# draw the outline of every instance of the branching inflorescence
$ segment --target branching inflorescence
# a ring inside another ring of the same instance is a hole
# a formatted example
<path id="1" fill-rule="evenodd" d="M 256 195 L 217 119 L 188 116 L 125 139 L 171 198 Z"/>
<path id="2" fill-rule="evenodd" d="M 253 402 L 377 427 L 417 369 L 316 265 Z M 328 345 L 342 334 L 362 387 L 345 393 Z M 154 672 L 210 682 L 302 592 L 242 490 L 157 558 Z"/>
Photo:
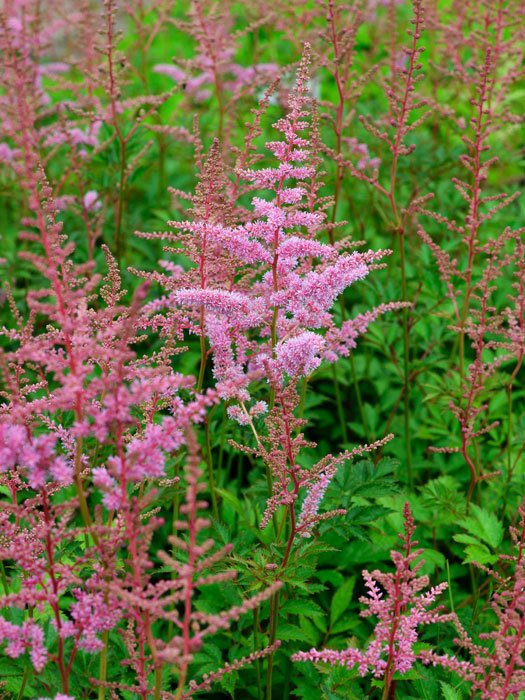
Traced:
<path id="1" fill-rule="evenodd" d="M 330 650 L 312 650 L 295 654 L 293 660 L 298 661 L 309 661 L 343 665 L 350 668 L 357 666 L 361 676 L 371 673 L 378 678 L 384 678 L 383 695 L 384 700 L 390 697 L 394 673 L 404 674 L 412 668 L 417 658 L 422 658 L 415 646 L 419 638 L 419 627 L 449 620 L 452 616 L 442 613 L 442 606 L 431 608 L 436 599 L 447 587 L 447 583 L 442 583 L 423 592 L 429 583 L 428 576 L 417 574 L 423 563 L 421 559 L 416 563 L 422 552 L 413 538 L 415 526 L 408 502 L 404 507 L 405 533 L 400 536 L 403 542 L 402 551 L 392 550 L 391 556 L 395 566 L 395 573 L 384 573 L 378 570 L 362 572 L 368 594 L 359 599 L 368 608 L 360 613 L 364 617 L 374 616 L 378 618 L 371 641 L 365 650 L 350 647 L 342 651 Z"/>
<path id="2" fill-rule="evenodd" d="M 181 700 L 205 694 L 256 698 L 365 697 L 378 691 L 383 700 L 434 693 L 456 698 L 454 683 L 469 696 L 509 700 L 523 693 L 525 506 L 522 501 L 523 395 L 520 382 L 525 344 L 525 252 L 519 195 L 520 100 L 523 83 L 524 11 L 519 0 L 390 0 L 234 2 L 153 0 L 4 1 L 0 13 L 0 195 L 2 200 L 0 324 L 0 651 L 0 696 L 12 698 Z M 390 552 L 392 571 L 384 569 L 399 503 L 405 502 L 401 546 Z M 361 616 L 350 593 L 362 568 Z M 432 568 L 446 567 L 448 582 L 431 586 Z M 514 553 L 504 553 L 503 524 L 509 525 Z M 320 683 L 312 667 L 290 661 L 325 663 Z M 448 589 L 451 612 L 435 602 Z M 419 550 L 410 503 L 421 523 Z"/>

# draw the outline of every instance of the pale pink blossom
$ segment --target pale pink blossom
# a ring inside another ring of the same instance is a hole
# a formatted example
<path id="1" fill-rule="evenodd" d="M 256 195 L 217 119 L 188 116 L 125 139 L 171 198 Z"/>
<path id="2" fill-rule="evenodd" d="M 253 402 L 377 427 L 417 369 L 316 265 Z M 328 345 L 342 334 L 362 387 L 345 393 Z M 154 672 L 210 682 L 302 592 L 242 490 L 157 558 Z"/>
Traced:
<path id="1" fill-rule="evenodd" d="M 83 205 L 87 211 L 94 211 L 101 208 L 102 204 L 100 200 L 98 192 L 94 191 L 95 190 L 90 190 L 84 195 L 83 200 Z"/>
<path id="2" fill-rule="evenodd" d="M 295 378 L 308 375 L 316 369 L 321 363 L 321 359 L 320 355 L 325 345 L 325 339 L 320 335 L 311 331 L 304 331 L 298 335 L 287 340 L 280 341 L 275 348 L 276 362 L 280 369 L 289 375 Z"/>
<path id="3" fill-rule="evenodd" d="M 414 648 L 419 638 L 418 627 L 451 620 L 451 616 L 442 613 L 440 607 L 432 608 L 433 603 L 447 587 L 446 581 L 425 591 L 429 584 L 428 576 L 418 574 L 423 562 L 417 560 L 423 551 L 415 549 L 417 542 L 413 538 L 415 528 L 408 502 L 404 508 L 405 534 L 400 536 L 403 542 L 402 551 L 392 550 L 391 556 L 396 568 L 393 573 L 362 571 L 367 593 L 359 600 L 368 607 L 360 614 L 364 617 L 374 616 L 378 619 L 372 637 L 365 650 L 350 647 L 341 651 L 312 649 L 308 651 L 296 653 L 292 658 L 296 661 L 323 662 L 357 668 L 360 675 L 364 676 L 370 673 L 377 678 L 384 678 L 386 691 L 390 687 L 394 673 L 406 674 L 424 653 Z"/>

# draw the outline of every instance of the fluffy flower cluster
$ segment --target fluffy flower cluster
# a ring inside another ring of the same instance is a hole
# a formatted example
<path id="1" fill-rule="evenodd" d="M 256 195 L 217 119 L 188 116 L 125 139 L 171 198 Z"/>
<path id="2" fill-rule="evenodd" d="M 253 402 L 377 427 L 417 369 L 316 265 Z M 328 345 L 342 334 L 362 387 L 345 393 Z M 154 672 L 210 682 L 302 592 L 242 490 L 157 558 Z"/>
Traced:
<path id="1" fill-rule="evenodd" d="M 324 359 L 334 361 L 352 347 L 356 336 L 380 313 L 396 306 L 385 305 L 373 315 L 337 326 L 333 314 L 333 303 L 348 287 L 367 276 L 372 266 L 391 251 L 346 252 L 344 246 L 325 243 L 315 239 L 325 224 L 325 212 L 311 197 L 312 184 L 317 176 L 317 163 L 307 131 L 309 126 L 308 85 L 309 50 L 308 46 L 299 69 L 295 89 L 289 99 L 287 115 L 273 124 L 284 138 L 265 144 L 278 162 L 274 167 L 239 169 L 238 175 L 256 195 L 252 197 L 252 212 L 238 223 L 234 222 L 235 211 L 226 205 L 224 192 L 226 185 L 217 145 L 213 145 L 206 162 L 201 168 L 201 178 L 193 199 L 193 221 L 169 222 L 182 233 L 159 235 L 177 243 L 196 264 L 185 274 L 177 270 L 173 277 L 166 276 L 161 280 L 169 290 L 163 302 L 172 320 L 171 328 L 183 325 L 201 337 L 207 336 L 217 388 L 222 398 L 242 402 L 250 400 L 249 384 L 260 372 L 270 377 L 273 384 L 283 386 L 290 378 L 294 381 L 314 371 Z M 246 419 L 246 411 L 231 406 L 230 415 L 243 423 Z M 157 314 L 163 305 L 157 302 L 152 311 Z"/>
<path id="2" fill-rule="evenodd" d="M 320 505 L 326 491 L 334 476 L 333 469 L 328 470 L 322 472 L 317 480 L 312 486 L 304 499 L 302 504 L 298 522 L 298 527 L 303 537 L 310 537 L 312 525 L 316 522 Z"/>
<path id="3" fill-rule="evenodd" d="M 258 607 L 281 588 L 281 582 L 277 581 L 236 605 L 223 611 L 212 612 L 200 607 L 198 601 L 199 591 L 204 586 L 224 583 L 236 578 L 236 571 L 226 566 L 225 560 L 233 548 L 229 543 L 218 548 L 213 538 L 206 536 L 212 522 L 204 515 L 209 503 L 200 496 L 207 486 L 203 483 L 197 442 L 192 432 L 188 431 L 186 435 L 188 454 L 184 469 L 185 497 L 179 511 L 181 517 L 172 524 L 178 533 L 169 538 L 173 554 L 161 550 L 158 555 L 162 562 L 177 575 L 167 586 L 165 581 L 151 582 L 140 595 L 127 594 L 121 588 L 117 591 L 124 599 L 124 604 L 134 608 L 141 605 L 152 618 L 170 621 L 175 627 L 175 634 L 168 643 L 161 640 L 156 640 L 158 658 L 175 666 L 184 678 L 195 653 L 201 649 L 207 636 L 228 628 L 243 615 Z M 215 672 L 217 678 L 242 666 L 252 660 L 248 659 Z M 262 657 L 267 653 L 263 650 L 253 658 Z M 219 563 L 223 565 L 221 570 L 216 570 Z M 194 681 L 189 688 L 198 686 Z M 207 685 L 206 676 L 203 685 Z"/>
<path id="4" fill-rule="evenodd" d="M 368 593 L 359 600 L 368 607 L 360 614 L 364 617 L 374 616 L 378 618 L 371 641 L 366 649 L 348 648 L 342 651 L 313 649 L 295 654 L 293 660 L 298 661 L 309 661 L 343 665 L 351 668 L 357 665 L 360 675 L 372 673 L 375 677 L 385 677 L 385 686 L 389 687 L 395 671 L 404 674 L 412 668 L 417 658 L 423 658 L 415 648 L 419 636 L 417 627 L 451 619 L 451 617 L 442 613 L 439 607 L 431 609 L 438 596 L 446 589 L 448 583 L 442 583 L 423 592 L 428 585 L 428 576 L 417 575 L 423 561 L 413 564 L 423 551 L 414 549 L 418 542 L 413 539 L 415 528 L 409 505 L 405 504 L 404 512 L 405 524 L 405 534 L 401 536 L 403 540 L 403 550 L 390 552 L 396 569 L 393 573 L 383 573 L 377 570 L 372 572 L 364 571 L 363 576 Z"/>
<path id="5" fill-rule="evenodd" d="M 481 633 L 477 643 L 456 616 L 452 618 L 458 632 L 458 636 L 455 641 L 456 645 L 468 653 L 469 661 L 460 661 L 454 656 L 440 654 L 433 650 L 426 651 L 423 658 L 424 662 L 444 667 L 456 673 L 465 680 L 472 683 L 473 692 L 484 700 L 506 700 L 510 697 L 518 697 L 525 689 L 525 672 L 523 660 L 525 649 L 525 499 L 519 509 L 519 519 L 517 526 L 509 528 L 515 551 L 513 555 L 500 555 L 501 562 L 505 567 L 504 577 L 495 571 L 483 569 L 493 577 L 496 590 L 492 597 L 491 606 L 495 616 L 496 624 L 491 632 Z"/>
<path id="6" fill-rule="evenodd" d="M 154 71 L 168 76 L 178 83 L 183 85 L 185 93 L 196 103 L 207 102 L 214 92 L 226 93 L 236 97 L 261 85 L 266 84 L 276 78 L 279 72 L 278 64 L 271 63 L 255 63 L 249 66 L 241 66 L 235 59 L 236 48 L 231 18 L 221 5 L 210 5 L 199 0 L 190 5 L 187 17 L 182 27 L 187 35 L 185 41 L 190 37 L 195 41 L 195 56 L 191 59 L 172 64 L 159 63 L 154 66 Z"/>
<path id="7" fill-rule="evenodd" d="M 237 93 L 253 85 L 255 80 L 260 84 L 276 78 L 279 70 L 277 65 L 272 63 L 261 63 L 245 67 L 235 62 L 232 49 L 225 49 L 215 54 L 215 60 L 204 54 L 200 54 L 195 57 L 189 70 L 174 64 L 166 64 L 162 63 L 154 65 L 154 72 L 167 76 L 179 84 L 183 84 L 185 91 L 197 103 L 206 102 L 212 94 L 212 87 L 217 73 L 222 76 L 222 88 L 233 93 Z"/>
<path id="8" fill-rule="evenodd" d="M 34 667 L 37 672 L 41 671 L 47 662 L 48 654 L 47 650 L 44 644 L 44 633 L 41 627 L 32 620 L 27 620 L 20 626 L 15 625 L 0 616 L 0 644 L 5 642 L 7 643 L 4 651 L 6 655 L 12 658 L 17 658 L 29 650 L 31 661 Z"/>
<path id="9" fill-rule="evenodd" d="M 49 480 L 65 486 L 73 481 L 73 469 L 71 464 L 64 456 L 56 454 L 57 438 L 52 434 L 46 434 L 31 438 L 25 427 L 0 423 L 0 471 L 5 472 L 17 466 L 26 474 L 29 485 L 35 489 L 40 488 Z"/>
<path id="10" fill-rule="evenodd" d="M 288 340 L 284 340 L 277 344 L 275 349 L 276 363 L 280 370 L 292 377 L 297 377 L 307 375 L 314 371 L 321 363 L 320 353 L 326 344 L 323 337 L 311 331 L 304 331 L 304 332 Z"/>
<path id="11" fill-rule="evenodd" d="M 319 514 L 320 503 L 338 465 L 352 453 L 322 460 L 311 469 L 301 469 L 296 456 L 307 443 L 299 430 L 302 423 L 294 415 L 298 381 L 314 372 L 322 362 L 346 353 L 366 321 L 338 327 L 331 307 L 348 286 L 362 279 L 388 251 L 350 252 L 344 242 L 335 246 L 315 239 L 325 225 L 324 206 L 312 197 L 317 165 L 308 136 L 308 55 L 306 51 L 286 116 L 274 124 L 283 137 L 266 145 L 277 161 L 274 167 L 252 168 L 256 161 L 245 158 L 235 183 L 226 181 L 219 142 L 213 144 L 206 161 L 197 153 L 200 176 L 188 221 L 172 222 L 173 234 L 161 235 L 194 264 L 189 271 L 167 262 L 161 272 L 142 275 L 166 285 L 165 297 L 145 307 L 154 328 L 161 330 L 169 340 L 150 356 L 138 359 L 134 351 L 148 322 L 143 311 L 147 285 L 139 285 L 128 306 L 124 305 L 118 264 L 104 248 L 109 271 L 102 287 L 91 263 L 73 265 L 74 246 L 64 237 L 59 212 L 74 202 L 67 193 L 56 202 L 36 153 L 68 145 L 75 159 L 87 147 L 95 147 L 102 122 L 110 122 L 124 151 L 127 141 L 118 128 L 118 116 L 124 108 L 113 76 L 108 77 L 109 112 L 84 129 L 63 119 L 60 130 L 40 131 L 40 91 L 26 111 L 19 138 L 12 123 L 8 135 L 16 148 L 2 144 L 0 154 L 22 173 L 31 200 L 23 238 L 30 243 L 23 257 L 43 276 L 44 286 L 28 294 L 29 320 L 25 325 L 11 297 L 17 327 L 1 331 L 10 343 L 1 367 L 6 389 L 0 409 L 0 483 L 8 497 L 0 519 L 0 559 L 14 562 L 18 578 L 16 591 L 1 597 L 6 607 L 50 613 L 55 634 L 46 651 L 43 630 L 31 619 L 18 626 L 0 617 L 0 641 L 13 659 L 28 651 L 37 672 L 51 659 L 57 666 L 66 695 L 72 661 L 79 650 L 97 654 L 105 647 L 101 637 L 126 620 L 125 641 L 137 685 L 130 690 L 145 698 L 152 675 L 162 676 L 162 663 L 174 663 L 179 674 L 179 698 L 187 686 L 188 664 L 207 636 L 225 629 L 243 614 L 276 597 L 282 583 L 278 580 L 223 612 L 210 613 L 193 603 L 201 586 L 230 581 L 236 574 L 229 568 L 217 572 L 214 565 L 231 551 L 229 543 L 217 550 L 207 534 L 212 524 L 202 513 L 200 458 L 190 426 L 201 421 L 218 396 L 229 401 L 228 415 L 253 429 L 255 419 L 267 413 L 268 437 L 256 443 L 274 481 L 261 527 L 282 504 L 294 511 L 306 491 L 299 518 L 293 522 L 283 568 L 297 535 L 310 536 L 318 523 L 343 510 Z M 149 508 L 158 487 L 172 487 L 179 478 L 165 479 L 167 457 L 187 446 L 186 501 L 176 508 L 172 553 L 158 556 L 177 575 L 157 580 L 152 574 L 151 543 L 163 519 Z M 201 365 L 197 379 L 172 372 L 174 345 L 188 331 L 201 340 Z M 38 76 L 23 77 L 22 57 L 30 68 L 29 42 L 19 55 L 10 43 L 15 83 L 23 100 Z M 82 206 L 87 223 L 104 207 L 99 192 L 79 185 L 75 201 Z M 105 55 L 111 72 L 114 4 L 108 0 L 105 4 L 108 42 Z M 266 401 L 253 396 L 255 379 L 267 378 L 271 392 Z M 166 621 L 176 631 L 170 640 L 154 639 L 157 621 Z M 216 387 L 203 393 L 205 369 L 211 356 Z M 217 51 L 210 73 L 219 78 L 227 53 Z M 233 193 L 253 193 L 250 212 L 239 205 Z M 245 658 L 254 661 L 279 648 L 275 637 L 268 647 Z M 74 481 L 76 495 L 66 501 L 54 494 Z M 79 553 L 77 538 L 86 544 Z"/>
<path id="12" fill-rule="evenodd" d="M 113 455 L 108 458 L 106 466 L 96 467 L 92 470 L 93 482 L 98 489 L 104 494 L 103 500 L 106 507 L 111 510 L 122 507 L 123 499 L 127 497 L 122 493 L 122 483 L 141 482 L 146 479 L 157 479 L 165 476 L 165 455 L 176 451 L 184 442 L 183 429 L 185 422 L 180 415 L 178 420 L 171 417 L 164 417 L 161 423 L 151 423 L 147 425 L 142 436 L 132 438 L 127 444 L 124 452 L 119 455 Z"/>

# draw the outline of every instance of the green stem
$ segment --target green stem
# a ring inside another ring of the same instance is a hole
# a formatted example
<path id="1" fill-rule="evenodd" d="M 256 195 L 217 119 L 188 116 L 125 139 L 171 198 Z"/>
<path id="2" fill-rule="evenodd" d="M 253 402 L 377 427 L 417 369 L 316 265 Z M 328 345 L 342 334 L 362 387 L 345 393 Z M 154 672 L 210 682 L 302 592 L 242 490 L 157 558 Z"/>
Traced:
<path id="1" fill-rule="evenodd" d="M 258 633 L 259 623 L 259 609 L 255 608 L 253 615 L 253 626 L 254 648 L 256 652 L 259 648 L 259 637 Z M 262 689 L 261 666 L 260 659 L 257 659 L 255 663 L 256 674 L 257 680 L 257 696 L 258 700 L 262 700 Z"/>
<path id="2" fill-rule="evenodd" d="M 196 390 L 198 394 L 201 392 L 203 385 L 206 365 L 207 361 L 206 342 L 203 330 L 203 323 L 201 324 L 200 347 L 200 363 L 199 372 Z"/>
<path id="3" fill-rule="evenodd" d="M 102 636 L 103 644 L 103 648 L 101 652 L 99 663 L 99 680 L 106 683 L 107 677 L 107 661 L 109 641 L 109 632 L 105 631 Z M 99 686 L 98 693 L 98 700 L 105 700 L 106 694 L 106 688 L 103 686 Z"/>
<path id="4" fill-rule="evenodd" d="M 355 366 L 355 360 L 351 351 L 350 358 L 351 376 L 359 411 L 361 423 L 364 431 L 366 442 L 370 441 L 369 429 L 367 421 L 359 383 Z M 346 308 L 343 295 L 341 296 L 339 302 L 340 305 L 342 322 L 344 323 L 346 319 Z M 337 400 L 337 394 L 339 390 L 339 383 L 334 377 L 334 388 L 336 395 L 336 402 Z M 345 430 L 346 428 L 346 420 L 345 422 Z"/>
<path id="5" fill-rule="evenodd" d="M 342 434 L 342 439 L 344 443 L 347 443 L 348 437 L 346 426 L 346 422 L 345 415 L 341 394 L 339 382 L 337 376 L 337 371 L 335 365 L 332 364 L 332 372 L 334 389 L 338 416 Z"/>
<path id="6" fill-rule="evenodd" d="M 29 676 L 31 672 L 31 667 L 27 666 L 24 670 L 20 689 L 17 696 L 17 700 L 24 700 L 24 692 Z M 32 618 L 34 609 L 31 605 L 27 612 L 28 618 Z"/>
<path id="7" fill-rule="evenodd" d="M 342 439 L 344 443 L 348 443 L 348 437 L 345 414 L 342 400 L 340 384 L 335 365 L 332 365 L 332 376 L 338 416 L 342 434 Z M 334 247 L 335 241 L 334 226 L 339 198 L 343 174 L 342 169 L 338 162 L 337 166 L 334 198 L 334 202 L 331 219 L 332 226 L 329 227 L 328 231 L 330 244 Z M 338 124 L 337 142 L 337 153 L 340 154 L 341 150 L 341 124 Z M 343 323 L 345 319 L 345 307 L 342 295 L 340 298 L 340 304 L 342 316 Z"/>
<path id="8" fill-rule="evenodd" d="M 217 520 L 219 519 L 219 514 L 216 490 L 216 486 L 213 469 L 212 451 L 209 422 L 209 417 L 204 420 L 205 427 L 206 453 L 206 459 L 208 479 L 211 497 L 213 517 Z"/>
<path id="9" fill-rule="evenodd" d="M 280 525 L 277 534 L 277 543 L 281 540 L 286 524 L 288 517 L 288 510 L 284 509 Z"/>
<path id="10" fill-rule="evenodd" d="M 270 598 L 270 619 L 269 642 L 269 646 L 275 643 L 277 635 L 277 626 L 279 609 L 280 591 L 278 591 Z M 268 658 L 267 673 L 266 700 L 272 700 L 272 687 L 273 675 L 274 653 L 271 653 Z"/>
<path id="11" fill-rule="evenodd" d="M 413 486 L 413 478 L 410 421 L 410 384 L 409 380 L 410 372 L 410 349 L 408 308 L 403 308 L 402 314 L 403 328 L 403 353 L 404 397 L 404 420 L 405 454 L 408 484 L 411 489 Z M 407 293 L 406 267 L 405 240 L 404 229 L 400 229 L 400 250 L 401 272 L 402 296 L 402 301 L 406 302 L 408 298 Z"/>
<path id="12" fill-rule="evenodd" d="M 396 681 L 389 682 L 385 680 L 384 686 L 383 687 L 383 691 L 381 700 L 393 700 L 395 697 L 395 689 Z"/>
<path id="13" fill-rule="evenodd" d="M 80 438 L 77 442 L 75 456 L 75 470 L 74 481 L 79 502 L 79 506 L 85 527 L 89 529 L 94 543 L 97 547 L 99 543 L 99 537 L 93 529 L 93 525 L 82 483 L 82 479 L 81 475 L 82 469 L 82 441 Z"/>
<path id="14" fill-rule="evenodd" d="M 449 560 L 447 558 L 446 560 L 446 566 L 447 576 L 448 588 L 449 600 L 450 610 L 454 613 L 455 613 L 455 609 L 453 597 L 452 592 L 451 577 Z"/>
<path id="15" fill-rule="evenodd" d="M 181 671 L 179 678 L 177 689 L 175 695 L 175 700 L 181 700 L 183 694 L 186 681 L 187 674 L 188 668 L 186 664 Z"/>
<path id="16" fill-rule="evenodd" d="M 29 665 L 25 667 L 20 688 L 17 696 L 17 700 L 23 700 L 25 687 L 29 677 L 30 669 Z"/>
<path id="17" fill-rule="evenodd" d="M 157 665 L 155 669 L 155 679 L 154 696 L 154 700 L 161 700 L 162 692 L 162 665 Z"/>
<path id="18" fill-rule="evenodd" d="M 365 441 L 371 442 L 370 431 L 364 408 L 364 405 L 357 375 L 353 353 L 350 351 L 350 360 L 352 380 L 361 419 L 365 436 Z"/>

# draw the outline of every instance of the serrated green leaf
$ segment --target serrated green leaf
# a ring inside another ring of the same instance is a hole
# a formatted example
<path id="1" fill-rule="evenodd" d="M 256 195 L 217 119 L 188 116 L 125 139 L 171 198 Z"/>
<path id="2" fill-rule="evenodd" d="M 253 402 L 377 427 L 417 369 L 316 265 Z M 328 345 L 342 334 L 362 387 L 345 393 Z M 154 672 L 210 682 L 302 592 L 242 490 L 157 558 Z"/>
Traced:
<path id="1" fill-rule="evenodd" d="M 287 623 L 279 624 L 278 629 L 278 638 L 283 641 L 300 641 L 308 643 L 311 643 L 304 631 L 300 627 Z"/>
<path id="2" fill-rule="evenodd" d="M 295 614 L 307 617 L 325 617 L 325 611 L 318 605 L 311 600 L 297 599 L 289 600 L 282 606 L 281 611 L 282 614 Z"/>
<path id="3" fill-rule="evenodd" d="M 476 562 L 482 564 L 492 564 L 496 562 L 499 556 L 491 554 L 487 548 L 483 545 L 470 545 L 465 548 L 465 553 L 466 557 L 464 561 L 466 563 L 471 563 Z"/>
<path id="4" fill-rule="evenodd" d="M 475 545 L 480 545 L 479 539 L 467 534 L 459 534 L 453 536 L 453 540 L 460 543 L 464 544 Z"/>
<path id="5" fill-rule="evenodd" d="M 492 549 L 496 549 L 502 541 L 504 532 L 503 526 L 495 514 L 483 509 L 475 504 L 471 504 L 470 509 L 470 515 L 461 522 L 462 526 L 469 532 L 480 540 L 488 544 Z"/>
<path id="6" fill-rule="evenodd" d="M 462 700 L 463 696 L 461 692 L 449 684 L 442 681 L 440 681 L 440 684 L 444 700 Z"/>

